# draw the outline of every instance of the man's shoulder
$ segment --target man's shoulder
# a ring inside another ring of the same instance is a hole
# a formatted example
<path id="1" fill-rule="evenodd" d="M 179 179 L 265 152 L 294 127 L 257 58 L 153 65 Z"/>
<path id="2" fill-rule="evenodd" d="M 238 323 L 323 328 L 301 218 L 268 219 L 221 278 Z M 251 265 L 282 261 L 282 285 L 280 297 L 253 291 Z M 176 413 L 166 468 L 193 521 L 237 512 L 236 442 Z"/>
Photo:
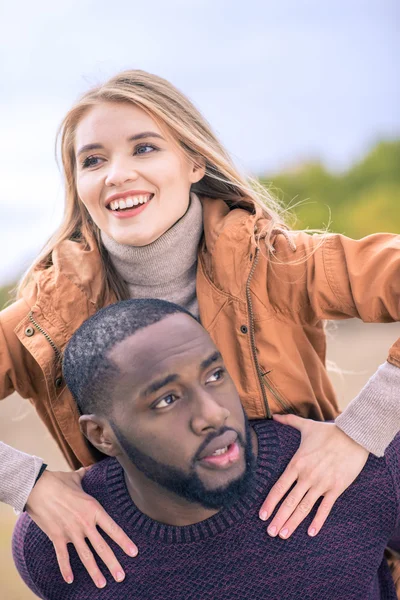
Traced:
<path id="1" fill-rule="evenodd" d="M 114 471 L 119 471 L 122 469 L 115 458 L 106 457 L 102 460 L 87 468 L 84 476 L 82 480 L 82 486 L 85 492 L 94 497 L 101 502 L 107 492 L 107 480 L 110 467 Z"/>
<path id="2" fill-rule="evenodd" d="M 13 532 L 12 541 L 12 549 L 15 565 L 25 583 L 35 592 L 35 586 L 42 580 L 47 578 L 46 573 L 52 573 L 52 584 L 63 584 L 59 571 L 53 544 L 46 534 L 40 529 L 26 511 L 18 519 Z M 115 458 L 106 458 L 88 469 L 82 481 L 84 491 L 95 498 L 104 506 L 107 497 L 107 474 L 110 467 L 115 471 L 122 469 Z"/>

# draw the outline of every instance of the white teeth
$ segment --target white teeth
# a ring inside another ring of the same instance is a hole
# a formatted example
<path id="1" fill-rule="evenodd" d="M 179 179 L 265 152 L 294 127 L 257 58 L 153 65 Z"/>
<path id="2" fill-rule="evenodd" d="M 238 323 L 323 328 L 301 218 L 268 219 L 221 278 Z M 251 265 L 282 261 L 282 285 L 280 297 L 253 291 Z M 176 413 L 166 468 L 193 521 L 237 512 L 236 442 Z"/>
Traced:
<path id="1" fill-rule="evenodd" d="M 141 205 L 147 203 L 151 197 L 151 195 L 137 195 L 128 197 L 126 199 L 114 200 L 110 202 L 109 207 L 113 211 L 117 210 L 121 210 L 135 206 Z"/>
<path id="2" fill-rule="evenodd" d="M 216 450 L 216 451 L 212 454 L 216 456 L 221 455 L 227 452 L 228 448 L 227 446 L 221 449 Z"/>

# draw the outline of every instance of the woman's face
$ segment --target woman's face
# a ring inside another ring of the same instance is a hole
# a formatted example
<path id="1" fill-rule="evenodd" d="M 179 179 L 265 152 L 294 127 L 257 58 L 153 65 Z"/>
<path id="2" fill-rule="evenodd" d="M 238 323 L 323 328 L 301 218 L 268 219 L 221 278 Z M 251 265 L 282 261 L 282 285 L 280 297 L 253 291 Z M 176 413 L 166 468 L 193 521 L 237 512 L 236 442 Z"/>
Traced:
<path id="1" fill-rule="evenodd" d="M 118 243 L 139 246 L 144 246 L 156 240 L 182 217 L 188 208 L 191 184 L 203 178 L 205 169 L 188 160 L 175 142 L 161 130 L 154 120 L 141 109 L 132 104 L 105 102 L 90 109 L 79 122 L 75 133 L 76 181 L 78 194 L 97 226 Z"/>

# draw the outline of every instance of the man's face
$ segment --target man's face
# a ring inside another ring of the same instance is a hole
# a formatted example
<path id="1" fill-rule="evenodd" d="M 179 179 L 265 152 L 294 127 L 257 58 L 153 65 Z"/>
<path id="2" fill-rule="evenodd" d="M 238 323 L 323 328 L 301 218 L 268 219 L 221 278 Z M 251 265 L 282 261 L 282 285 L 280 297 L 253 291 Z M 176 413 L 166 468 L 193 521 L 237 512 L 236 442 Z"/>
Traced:
<path id="1" fill-rule="evenodd" d="M 118 383 L 113 393 L 113 409 L 110 422 L 123 453 L 135 466 L 151 480 L 183 497 L 209 508 L 216 508 L 234 501 L 249 483 L 254 462 L 250 432 L 236 389 L 224 366 L 222 359 L 208 334 L 194 319 L 181 313 L 172 315 L 124 340 L 111 351 L 110 357 L 119 369 Z"/>

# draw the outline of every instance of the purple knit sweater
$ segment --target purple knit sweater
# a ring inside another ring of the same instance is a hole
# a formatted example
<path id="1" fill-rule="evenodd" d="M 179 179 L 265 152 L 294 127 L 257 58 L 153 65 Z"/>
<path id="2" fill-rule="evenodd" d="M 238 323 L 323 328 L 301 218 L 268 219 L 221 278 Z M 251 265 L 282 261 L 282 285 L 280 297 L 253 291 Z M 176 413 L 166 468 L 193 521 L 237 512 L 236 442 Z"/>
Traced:
<path id="1" fill-rule="evenodd" d="M 14 531 L 13 544 L 14 559 L 21 576 L 34 593 L 43 599 L 62 600 L 122 599 L 131 600 L 264 600 L 352 600 L 397 599 L 387 563 L 382 556 L 388 540 L 396 534 L 399 525 L 400 457 L 400 436 L 395 437 L 384 458 L 370 457 L 364 469 L 352 486 L 338 499 L 327 522 L 318 536 L 311 538 L 306 533 L 314 512 L 310 515 L 288 541 L 266 535 L 266 526 L 258 517 L 258 511 L 271 486 L 283 471 L 299 445 L 300 437 L 296 430 L 268 421 L 254 424 L 259 443 L 256 487 L 229 510 L 222 510 L 211 518 L 198 524 L 182 527 L 167 526 L 154 521 L 143 514 L 133 504 L 126 487 L 122 468 L 115 459 L 104 460 L 90 470 L 83 481 L 85 490 L 97 498 L 109 513 L 138 545 L 140 554 L 134 559 L 127 557 L 111 540 L 106 538 L 127 573 L 125 581 L 117 584 L 102 565 L 101 569 L 107 581 L 107 586 L 99 591 L 89 578 L 74 549 L 70 546 L 71 563 L 75 576 L 74 584 L 64 584 L 59 571 L 52 544 L 26 513 L 21 516 Z"/>

